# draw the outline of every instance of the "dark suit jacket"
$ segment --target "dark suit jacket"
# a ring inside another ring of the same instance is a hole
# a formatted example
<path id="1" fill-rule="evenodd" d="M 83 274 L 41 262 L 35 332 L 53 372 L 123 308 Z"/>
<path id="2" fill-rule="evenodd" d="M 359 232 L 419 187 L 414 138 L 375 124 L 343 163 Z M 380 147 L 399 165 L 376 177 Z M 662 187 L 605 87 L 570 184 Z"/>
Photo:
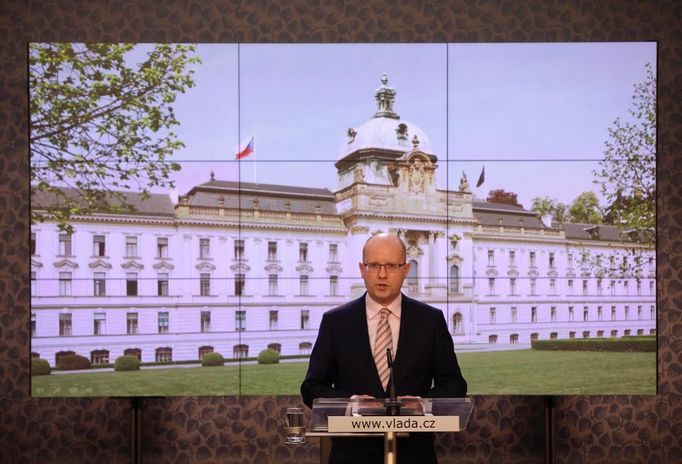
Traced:
<path id="1" fill-rule="evenodd" d="M 365 295 L 358 299 L 327 312 L 323 316 L 316 342 L 311 355 L 308 371 L 300 390 L 305 404 L 311 407 L 315 398 L 339 398 L 365 394 L 380 398 L 387 396 L 381 384 L 370 348 L 365 307 Z M 400 330 L 394 364 L 394 376 L 397 396 L 412 395 L 424 397 L 462 397 L 466 395 L 467 385 L 458 365 L 451 336 L 450 336 L 442 311 L 402 295 Z M 334 438 L 329 463 L 375 464 L 383 463 L 383 439 Z M 408 439 L 398 439 L 398 460 L 400 464 L 417 463 L 421 464 L 436 463 L 432 434 L 414 432 Z"/>

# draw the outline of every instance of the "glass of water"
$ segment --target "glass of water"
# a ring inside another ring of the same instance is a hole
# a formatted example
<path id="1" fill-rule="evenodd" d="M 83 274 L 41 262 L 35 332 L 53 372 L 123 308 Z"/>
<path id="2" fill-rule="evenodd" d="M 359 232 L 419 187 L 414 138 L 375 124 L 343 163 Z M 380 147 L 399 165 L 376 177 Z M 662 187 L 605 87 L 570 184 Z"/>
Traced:
<path id="1" fill-rule="evenodd" d="M 305 433 L 303 409 L 300 407 L 293 407 L 291 408 L 287 408 L 286 413 L 287 435 L 287 444 L 301 444 L 305 442 Z"/>

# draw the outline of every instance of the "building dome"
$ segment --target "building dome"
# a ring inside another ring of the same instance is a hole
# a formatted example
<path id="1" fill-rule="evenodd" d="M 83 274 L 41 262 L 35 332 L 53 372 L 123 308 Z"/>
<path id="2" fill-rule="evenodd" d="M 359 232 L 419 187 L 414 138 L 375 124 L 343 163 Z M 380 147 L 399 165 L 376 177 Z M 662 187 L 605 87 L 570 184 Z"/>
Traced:
<path id="1" fill-rule="evenodd" d="M 341 147 L 338 160 L 341 160 L 355 152 L 363 150 L 385 150 L 403 153 L 416 148 L 427 154 L 434 154 L 429 140 L 425 133 L 416 125 L 399 117 L 393 110 L 393 105 L 396 93 L 394 89 L 387 85 L 388 80 L 385 73 L 382 77 L 382 86 L 376 91 L 375 98 L 378 110 L 373 117 L 358 127 L 347 129 L 346 138 Z"/>

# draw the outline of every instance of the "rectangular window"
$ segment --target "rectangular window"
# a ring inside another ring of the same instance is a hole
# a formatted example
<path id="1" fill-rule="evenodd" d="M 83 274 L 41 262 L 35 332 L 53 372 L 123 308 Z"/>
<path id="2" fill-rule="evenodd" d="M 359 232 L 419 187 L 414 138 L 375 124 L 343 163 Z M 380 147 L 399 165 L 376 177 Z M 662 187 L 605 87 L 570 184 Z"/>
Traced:
<path id="1" fill-rule="evenodd" d="M 59 314 L 59 336 L 68 336 L 72 335 L 72 314 Z"/>
<path id="2" fill-rule="evenodd" d="M 102 235 L 93 235 L 93 256 L 102 257 L 106 256 L 105 237 Z"/>
<path id="3" fill-rule="evenodd" d="M 127 313 L 127 334 L 137 334 L 138 332 L 138 313 L 134 312 L 135 313 Z"/>
<path id="4" fill-rule="evenodd" d="M 557 318 L 557 308 L 553 306 L 552 308 L 551 306 L 551 322 L 556 322 Z"/>
<path id="5" fill-rule="evenodd" d="M 642 306 L 638 306 L 637 311 L 637 318 L 638 320 L 642 320 L 643 316 Z"/>
<path id="6" fill-rule="evenodd" d="M 169 296 L 169 273 L 159 273 L 157 277 L 157 296 Z"/>
<path id="7" fill-rule="evenodd" d="M 244 294 L 245 286 L 245 274 L 237 274 L 235 275 L 234 286 L 234 295 L 236 296 L 240 296 Z"/>
<path id="8" fill-rule="evenodd" d="M 517 307 L 511 307 L 511 319 L 512 323 L 517 323 L 518 321 L 518 314 Z"/>
<path id="9" fill-rule="evenodd" d="M 488 278 L 488 294 L 490 295 L 494 295 L 495 293 L 495 278 Z"/>
<path id="10" fill-rule="evenodd" d="M 616 320 L 617 315 L 616 306 L 611 306 L 611 320 L 614 321 Z"/>
<path id="11" fill-rule="evenodd" d="M 495 324 L 496 322 L 496 309 L 495 307 L 491 307 L 489 310 L 489 320 L 490 324 Z"/>
<path id="12" fill-rule="evenodd" d="M 629 306 L 624 306 L 624 318 L 625 320 L 629 320 Z"/>
<path id="13" fill-rule="evenodd" d="M 653 280 L 650 280 L 649 283 L 649 295 L 654 295 L 655 293 L 655 284 Z"/>
<path id="14" fill-rule="evenodd" d="M 138 296 L 138 273 L 126 273 L 126 296 Z"/>
<path id="15" fill-rule="evenodd" d="M 211 292 L 210 287 L 210 274 L 208 273 L 201 273 L 200 276 L 200 296 L 210 296 Z"/>
<path id="16" fill-rule="evenodd" d="M 625 280 L 624 279 L 623 284 L 624 292 L 626 296 L 629 295 L 629 281 Z"/>
<path id="17" fill-rule="evenodd" d="M 572 268 L 573 266 L 573 255 L 572 253 L 568 253 L 567 256 L 567 262 L 568 268 Z"/>
<path id="18" fill-rule="evenodd" d="M 37 296 L 37 280 L 36 273 L 35 271 L 31 271 L 31 295 L 36 296 Z"/>
<path id="19" fill-rule="evenodd" d="M 516 278 L 510 278 L 509 282 L 510 284 L 510 295 L 516 295 Z"/>
<path id="20" fill-rule="evenodd" d="M 489 250 L 487 251 L 488 259 L 488 266 L 494 266 L 494 250 Z"/>
<path id="21" fill-rule="evenodd" d="M 569 295 L 573 295 L 573 280 L 571 279 L 570 278 L 567 282 L 567 294 Z"/>
<path id="22" fill-rule="evenodd" d="M 603 320 L 603 310 L 602 306 L 598 306 L 598 310 L 597 308 L 598 314 L 598 320 L 601 321 Z"/>
<path id="23" fill-rule="evenodd" d="M 276 310 L 270 310 L 269 313 L 269 330 L 278 330 L 278 311 Z"/>
<path id="24" fill-rule="evenodd" d="M 641 284 L 641 280 L 638 279 L 636 282 L 636 291 L 638 296 L 641 296 L 642 285 Z"/>
<path id="25" fill-rule="evenodd" d="M 200 259 L 209 259 L 210 257 L 210 239 L 205 238 L 201 238 L 200 241 L 200 246 L 199 255 Z"/>
<path id="26" fill-rule="evenodd" d="M 536 323 L 537 321 L 537 307 L 531 307 L 531 321 L 532 323 Z"/>
<path id="27" fill-rule="evenodd" d="M 245 246 L 244 240 L 235 240 L 234 245 L 234 259 L 237 260 L 244 260 Z"/>
<path id="28" fill-rule="evenodd" d="M 72 296 L 72 272 L 59 272 L 59 296 Z"/>
<path id="29" fill-rule="evenodd" d="M 551 252 L 550 251 L 548 260 L 549 262 L 549 267 L 550 269 L 554 269 L 555 267 L 555 256 L 553 252 Z"/>
<path id="30" fill-rule="evenodd" d="M 271 296 L 277 295 L 278 291 L 278 275 L 276 274 L 270 274 L 269 277 L 269 293 L 267 293 Z"/>
<path id="31" fill-rule="evenodd" d="M 169 256 L 169 251 L 168 238 L 164 237 L 160 237 L 158 238 L 157 239 L 157 257 L 160 258 L 168 258 Z"/>
<path id="32" fill-rule="evenodd" d="M 615 296 L 616 292 L 616 289 L 615 280 L 611 280 L 610 283 L 610 290 L 611 296 Z"/>
<path id="33" fill-rule="evenodd" d="M 300 326 L 301 330 L 305 330 L 308 329 L 309 325 L 309 310 L 301 310 L 300 315 Z"/>
<path id="34" fill-rule="evenodd" d="M 135 236 L 127 236 L 126 239 L 125 257 L 130 258 L 138 257 L 138 238 Z"/>
<path id="35" fill-rule="evenodd" d="M 514 266 L 516 265 L 515 258 L 515 251 L 509 251 L 509 266 Z"/>
<path id="36" fill-rule="evenodd" d="M 589 320 L 589 308 L 586 306 L 584 306 L 583 311 L 583 320 L 584 322 L 588 322 Z"/>
<path id="37" fill-rule="evenodd" d="M 93 288 L 93 292 L 94 296 L 106 296 L 106 276 L 104 272 L 94 272 Z"/>
<path id="38" fill-rule="evenodd" d="M 336 244 L 330 244 L 329 247 L 329 261 L 332 262 L 338 262 L 338 245 Z"/>
<path id="39" fill-rule="evenodd" d="M 269 241 L 271 242 L 268 242 L 268 259 L 269 261 L 273 261 L 277 260 L 277 242 L 273 241 Z"/>
<path id="40" fill-rule="evenodd" d="M 329 278 L 329 294 L 332 296 L 337 296 L 338 294 L 338 276 L 332 274 Z"/>
<path id="41" fill-rule="evenodd" d="M 600 296 L 603 294 L 602 281 L 601 277 L 600 279 L 599 277 L 597 280 L 597 295 Z"/>
<path id="42" fill-rule="evenodd" d="M 307 262 L 308 260 L 308 243 L 300 243 L 299 246 L 299 261 L 303 262 Z"/>
<path id="43" fill-rule="evenodd" d="M 574 308 L 571 306 L 569 306 L 568 311 L 569 322 L 573 322 L 574 320 Z"/>
<path id="44" fill-rule="evenodd" d="M 656 306 L 652 305 L 650 307 L 650 319 L 655 319 L 655 307 Z"/>
<path id="45" fill-rule="evenodd" d="M 32 256 L 36 254 L 36 233 L 34 232 L 32 232 L 30 236 L 30 255 Z"/>
<path id="46" fill-rule="evenodd" d="M 535 277 L 531 277 L 533 278 L 530 278 L 530 295 L 536 295 L 536 286 L 537 280 Z"/>
<path id="47" fill-rule="evenodd" d="M 309 281 L 309 276 L 307 275 L 300 275 L 299 279 L 300 281 L 300 295 L 304 296 L 308 295 L 309 289 L 308 283 Z"/>
<path id="48" fill-rule="evenodd" d="M 552 278 L 549 281 L 549 285 L 550 295 L 556 295 L 556 279 Z"/>
<path id="49" fill-rule="evenodd" d="M 106 335 L 106 314 L 101 312 L 99 313 L 94 313 L 94 324 L 93 331 L 94 335 Z"/>
<path id="50" fill-rule="evenodd" d="M 530 266 L 532 267 L 536 267 L 536 253 L 533 251 L 532 250 L 529 254 Z"/>
<path id="51" fill-rule="evenodd" d="M 201 326 L 201 332 L 210 332 L 211 330 L 211 315 L 210 311 L 202 311 L 201 314 L 200 324 Z"/>
<path id="52" fill-rule="evenodd" d="M 583 280 L 582 283 L 582 295 L 588 295 L 588 280 Z"/>
<path id="53" fill-rule="evenodd" d="M 72 238 L 71 234 L 59 233 L 59 255 L 64 256 L 72 256 Z"/>
<path id="54" fill-rule="evenodd" d="M 237 332 L 245 331 L 246 329 L 246 311 L 244 310 L 236 310 L 235 313 L 235 328 Z"/>
<path id="55" fill-rule="evenodd" d="M 31 315 L 31 336 L 34 337 L 36 336 L 36 316 L 33 312 Z"/>
<path id="56" fill-rule="evenodd" d="M 169 331 L 169 313 L 167 312 L 159 312 L 158 315 L 158 333 L 168 333 Z"/>

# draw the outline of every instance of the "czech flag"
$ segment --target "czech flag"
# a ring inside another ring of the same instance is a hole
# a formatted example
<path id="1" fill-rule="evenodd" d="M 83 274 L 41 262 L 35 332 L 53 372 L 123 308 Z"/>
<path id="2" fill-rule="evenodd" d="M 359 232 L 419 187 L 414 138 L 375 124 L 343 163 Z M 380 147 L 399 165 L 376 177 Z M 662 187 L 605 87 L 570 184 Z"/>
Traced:
<path id="1" fill-rule="evenodd" d="M 238 151 L 235 155 L 235 159 L 238 160 L 245 158 L 254 152 L 254 140 L 255 136 L 251 135 L 249 139 L 244 140 L 238 149 Z M 248 140 L 248 144 L 246 141 Z"/>

